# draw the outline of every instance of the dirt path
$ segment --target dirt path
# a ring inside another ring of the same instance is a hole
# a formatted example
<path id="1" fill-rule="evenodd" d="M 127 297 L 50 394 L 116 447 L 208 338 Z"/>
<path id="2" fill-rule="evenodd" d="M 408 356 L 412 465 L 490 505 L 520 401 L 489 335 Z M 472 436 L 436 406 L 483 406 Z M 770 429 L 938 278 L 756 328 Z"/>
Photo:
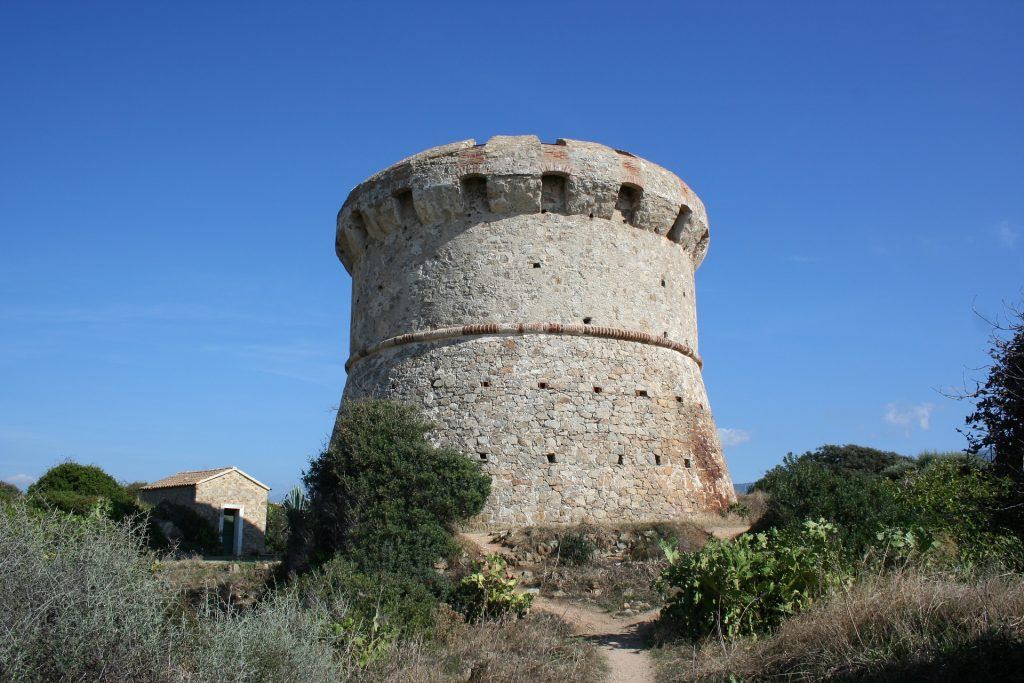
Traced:
<path id="1" fill-rule="evenodd" d="M 535 609 L 556 615 L 572 625 L 574 633 L 595 642 L 603 654 L 608 665 L 607 683 L 643 683 L 655 681 L 655 668 L 646 647 L 647 632 L 658 614 L 658 610 L 653 610 L 630 617 L 617 618 L 608 613 L 569 602 L 550 599 L 538 596 L 533 604 Z"/>
<path id="2" fill-rule="evenodd" d="M 646 634 L 659 612 L 654 610 L 628 617 L 616 617 L 601 610 L 566 601 L 550 599 L 537 595 L 534 601 L 534 608 L 560 617 L 571 625 L 574 633 L 595 642 L 604 656 L 608 665 L 607 683 L 645 683 L 655 681 L 655 668 L 646 649 Z M 509 550 L 492 541 L 490 535 L 485 533 L 464 533 L 463 536 L 472 541 L 486 553 L 507 556 Z"/>

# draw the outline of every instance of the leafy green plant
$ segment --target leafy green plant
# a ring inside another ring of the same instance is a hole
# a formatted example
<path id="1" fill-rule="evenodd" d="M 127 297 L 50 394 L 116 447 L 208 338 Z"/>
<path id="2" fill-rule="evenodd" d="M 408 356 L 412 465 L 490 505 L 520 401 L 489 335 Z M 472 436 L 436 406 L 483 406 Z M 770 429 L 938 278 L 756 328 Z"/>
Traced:
<path id="1" fill-rule="evenodd" d="M 560 536 L 558 546 L 558 557 L 561 564 L 579 566 L 591 564 L 597 546 L 582 533 L 572 533 Z"/>
<path id="2" fill-rule="evenodd" d="M 824 593 L 845 581 L 848 576 L 840 557 L 837 527 L 823 520 L 806 522 L 799 531 L 778 530 L 741 536 L 731 541 L 713 540 L 697 553 L 683 554 L 670 550 L 666 554 L 669 564 L 656 583 L 666 599 L 659 622 L 662 631 L 672 636 L 698 638 L 717 633 L 731 638 L 766 633 L 786 618 L 805 609 Z"/>
<path id="3" fill-rule="evenodd" d="M 532 605 L 533 595 L 517 592 L 518 581 L 508 572 L 505 560 L 500 555 L 490 555 L 483 561 L 475 563 L 473 572 L 463 578 L 453 596 L 453 605 L 471 622 L 499 618 L 507 614 L 524 617 Z"/>
<path id="4" fill-rule="evenodd" d="M 451 449 L 434 447 L 426 437 L 432 427 L 412 405 L 376 400 L 347 403 L 339 418 L 331 446 L 312 462 L 304 478 L 309 498 L 307 517 L 312 564 L 323 563 L 339 552 L 370 574 L 381 572 L 423 577 L 436 576 L 435 563 L 459 551 L 453 535 L 456 524 L 480 512 L 490 491 L 490 480 L 470 459 Z"/>

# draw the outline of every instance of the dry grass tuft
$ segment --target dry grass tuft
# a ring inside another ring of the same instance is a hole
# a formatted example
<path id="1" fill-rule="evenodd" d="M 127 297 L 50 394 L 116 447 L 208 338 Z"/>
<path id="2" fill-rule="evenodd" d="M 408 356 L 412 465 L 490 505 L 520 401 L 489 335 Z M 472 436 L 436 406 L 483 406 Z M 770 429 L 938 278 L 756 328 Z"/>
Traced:
<path id="1" fill-rule="evenodd" d="M 971 581 L 956 577 L 929 575 L 916 569 L 862 580 L 849 590 L 784 623 L 775 634 L 760 641 L 742 641 L 732 645 L 709 640 L 695 647 L 688 644 L 665 648 L 658 654 L 661 681 L 747 679 L 828 680 L 1017 680 L 1024 665 L 1024 579 L 1015 575 L 997 575 Z"/>
<path id="2" fill-rule="evenodd" d="M 520 620 L 512 619 L 468 625 L 454 615 L 448 615 L 444 625 L 430 641 L 413 641 L 405 643 L 384 660 L 358 676 L 358 680 L 377 683 L 416 681 L 420 683 L 434 683 L 460 681 L 507 683 L 529 681 L 533 683 L 551 683 L 567 681 L 593 681 L 601 679 L 604 665 L 600 654 L 592 643 L 572 636 L 569 625 L 552 615 L 535 614 Z"/>

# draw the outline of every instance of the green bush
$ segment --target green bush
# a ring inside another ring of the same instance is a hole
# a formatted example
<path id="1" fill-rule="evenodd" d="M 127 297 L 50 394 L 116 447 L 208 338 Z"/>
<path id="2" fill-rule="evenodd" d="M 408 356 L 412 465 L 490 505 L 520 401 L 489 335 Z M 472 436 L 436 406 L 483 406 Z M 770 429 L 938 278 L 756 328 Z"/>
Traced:
<path id="1" fill-rule="evenodd" d="M 659 629 L 670 637 L 698 638 L 718 633 L 729 638 L 768 632 L 786 618 L 806 608 L 824 593 L 846 580 L 848 574 L 842 561 L 837 527 L 823 520 L 805 523 L 799 531 L 781 530 L 744 535 L 730 541 L 713 540 L 697 553 L 684 554 L 670 548 L 665 551 L 670 563 L 657 581 L 657 587 L 666 597 L 659 621 Z"/>
<path id="2" fill-rule="evenodd" d="M 101 498 L 110 502 L 109 511 L 113 519 L 120 519 L 139 513 L 140 509 L 131 495 L 112 477 L 96 466 L 79 464 L 69 461 L 53 467 L 27 489 L 27 494 L 32 503 L 38 507 L 56 509 L 79 515 L 87 514 Z"/>
<path id="3" fill-rule="evenodd" d="M 586 565 L 591 563 L 597 546 L 582 533 L 572 533 L 559 537 L 558 552 L 559 563 L 578 566 Z"/>
<path id="4" fill-rule="evenodd" d="M 453 606 L 471 622 L 500 618 L 508 614 L 514 615 L 518 618 L 525 616 L 532 604 L 533 598 L 532 594 L 522 594 L 517 592 L 518 581 L 508 572 L 505 560 L 500 555 L 492 555 L 475 564 L 473 571 L 462 579 L 453 596 Z"/>
<path id="5" fill-rule="evenodd" d="M 342 603 L 346 606 L 348 618 L 355 620 L 369 632 L 376 632 L 380 638 L 389 632 L 393 638 L 403 635 L 428 631 L 434 626 L 434 613 L 439 601 L 424 584 L 411 577 L 392 574 L 365 574 L 353 563 L 340 558 L 335 558 L 299 578 L 294 585 L 304 604 L 312 606 Z"/>
<path id="6" fill-rule="evenodd" d="M 856 469 L 839 466 L 833 461 L 824 464 L 812 452 L 799 457 L 787 455 L 782 464 L 771 469 L 753 487 L 768 494 L 767 509 L 756 527 L 762 530 L 771 528 L 798 529 L 806 520 L 823 518 L 835 524 L 844 547 L 853 555 L 860 555 L 873 545 L 877 532 L 884 528 L 906 526 L 914 521 L 897 499 L 896 490 L 890 481 L 872 472 L 870 466 Z"/>
<path id="7" fill-rule="evenodd" d="M 312 462 L 304 478 L 309 500 L 306 514 L 312 563 L 323 563 L 339 552 L 369 574 L 390 573 L 422 577 L 433 576 L 435 563 L 458 552 L 453 536 L 456 523 L 480 512 L 490 491 L 490 481 L 470 459 L 451 449 L 434 447 L 426 437 L 432 427 L 413 406 L 385 401 L 369 400 L 347 404 L 340 416 L 331 446 Z"/>

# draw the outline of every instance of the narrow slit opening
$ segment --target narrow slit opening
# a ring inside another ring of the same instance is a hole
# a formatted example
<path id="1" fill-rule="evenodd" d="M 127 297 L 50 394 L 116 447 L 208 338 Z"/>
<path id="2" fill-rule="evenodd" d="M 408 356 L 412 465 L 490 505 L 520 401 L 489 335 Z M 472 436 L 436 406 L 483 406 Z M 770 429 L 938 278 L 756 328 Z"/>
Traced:
<path id="1" fill-rule="evenodd" d="M 655 454 L 655 464 L 659 466 L 662 464 L 662 456 L 657 454 Z"/>
<path id="2" fill-rule="evenodd" d="M 623 465 L 624 463 L 624 456 L 620 454 L 620 455 L 617 456 L 617 464 L 619 465 Z"/>
<path id="3" fill-rule="evenodd" d="M 691 468 L 691 462 L 690 458 L 684 458 L 684 468 L 688 468 L 687 469 Z"/>
<path id="4" fill-rule="evenodd" d="M 634 394 L 638 397 L 648 397 L 648 393 L 647 390 L 641 389 L 637 389 Z"/>

